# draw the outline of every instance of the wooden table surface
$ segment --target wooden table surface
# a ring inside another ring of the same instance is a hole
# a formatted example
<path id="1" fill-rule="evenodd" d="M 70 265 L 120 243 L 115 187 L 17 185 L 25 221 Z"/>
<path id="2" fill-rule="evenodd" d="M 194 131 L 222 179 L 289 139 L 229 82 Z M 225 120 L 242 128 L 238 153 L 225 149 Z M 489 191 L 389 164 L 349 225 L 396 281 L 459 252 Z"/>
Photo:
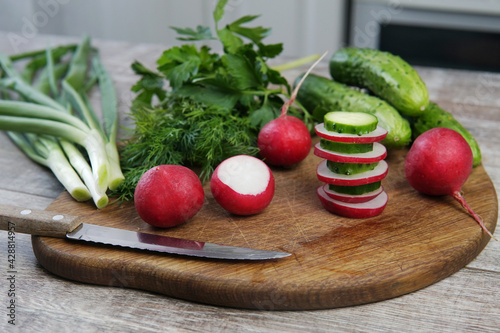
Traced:
<path id="1" fill-rule="evenodd" d="M 354 307 L 312 311 L 252 311 L 203 305 L 136 290 L 82 284 L 63 279 L 48 272 L 39 265 L 32 251 L 30 235 L 15 234 L 16 274 L 15 273 L 16 326 L 8 323 L 9 290 L 8 271 L 8 240 L 6 232 L 0 231 L 0 238 L 0 315 L 0 331 L 39 332 L 62 332 L 66 331 L 99 332 L 110 330 L 124 332 L 134 331 L 151 332 L 400 332 L 500 332 L 500 242 L 491 241 L 479 256 L 466 267 L 450 277 L 419 291 L 390 300 Z M 492 73 L 418 67 L 418 71 L 428 87 L 431 99 L 452 113 L 477 139 L 482 150 L 484 168 L 498 190 L 500 183 L 500 73 Z M 0 203 L 44 210 L 64 190 L 49 171 L 31 161 L 12 144 L 4 133 L 0 133 Z M 129 125 L 126 113 L 133 97 L 129 89 L 137 79 L 129 68 L 134 59 L 152 67 L 166 46 L 93 40 L 94 45 L 100 49 L 104 64 L 113 76 L 120 100 L 121 125 Z M 45 35 L 37 35 L 19 40 L 7 32 L 0 32 L 0 52 L 11 54 L 79 40 Z M 283 73 L 292 81 L 304 68 Z M 327 75 L 327 64 L 323 63 L 316 69 L 315 73 Z"/>

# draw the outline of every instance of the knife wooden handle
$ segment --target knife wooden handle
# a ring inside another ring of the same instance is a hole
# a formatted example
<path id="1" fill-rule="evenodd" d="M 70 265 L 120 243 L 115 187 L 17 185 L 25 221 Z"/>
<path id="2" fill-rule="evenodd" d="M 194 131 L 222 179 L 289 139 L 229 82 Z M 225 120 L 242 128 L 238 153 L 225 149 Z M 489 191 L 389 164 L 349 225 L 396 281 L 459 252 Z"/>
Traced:
<path id="1" fill-rule="evenodd" d="M 66 233 L 74 230 L 82 223 L 80 217 L 62 214 L 41 210 L 29 209 L 0 204 L 0 230 L 6 230 L 15 232 L 41 236 L 65 237 Z"/>

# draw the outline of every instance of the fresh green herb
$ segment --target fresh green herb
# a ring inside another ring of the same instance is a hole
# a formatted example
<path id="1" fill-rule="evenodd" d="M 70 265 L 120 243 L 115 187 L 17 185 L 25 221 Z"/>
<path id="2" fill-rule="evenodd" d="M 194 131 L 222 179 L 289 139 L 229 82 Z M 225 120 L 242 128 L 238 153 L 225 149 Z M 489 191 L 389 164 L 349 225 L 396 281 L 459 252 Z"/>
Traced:
<path id="1" fill-rule="evenodd" d="M 240 154 L 256 155 L 258 151 L 256 143 L 259 130 L 268 122 L 278 117 L 285 100 L 290 98 L 291 88 L 281 73 L 270 67 L 267 62 L 282 53 L 283 44 L 264 44 L 263 39 L 269 35 L 271 30 L 267 28 L 245 26 L 259 16 L 248 15 L 221 27 L 221 22 L 227 0 L 219 0 L 214 10 L 215 34 L 208 28 L 199 26 L 195 29 L 187 28 L 172 28 L 181 35 L 180 40 L 192 42 L 166 49 L 158 59 L 155 71 L 138 62 L 132 63 L 132 69 L 141 77 L 131 89 L 137 94 L 131 108 L 131 116 L 135 124 L 121 151 L 121 163 L 126 178 L 116 193 L 123 199 L 131 200 L 136 185 L 141 175 L 154 166 L 164 164 L 177 164 L 190 166 L 198 170 L 202 180 L 207 181 L 216 166 L 226 158 Z M 313 129 L 312 117 L 302 108 L 292 107 L 288 112 L 300 118 L 307 124 L 309 129 Z M 223 53 L 213 52 L 208 46 L 196 44 L 208 40 L 217 40 L 222 44 Z"/>

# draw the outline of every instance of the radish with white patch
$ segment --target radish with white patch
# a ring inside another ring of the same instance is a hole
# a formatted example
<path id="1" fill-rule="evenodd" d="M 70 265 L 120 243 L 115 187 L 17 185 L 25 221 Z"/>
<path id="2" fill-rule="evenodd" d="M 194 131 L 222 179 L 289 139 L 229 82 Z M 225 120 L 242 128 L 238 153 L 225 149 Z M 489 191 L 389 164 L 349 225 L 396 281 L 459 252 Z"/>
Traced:
<path id="1" fill-rule="evenodd" d="M 148 170 L 141 177 L 135 189 L 134 196 L 134 202 L 136 210 L 140 217 L 147 223 L 154 226 L 163 228 L 172 227 L 188 221 L 202 208 L 205 199 L 203 187 L 199 178 L 193 171 L 186 167 L 177 165 L 159 165 Z"/>
<path id="2" fill-rule="evenodd" d="M 220 163 L 215 170 L 211 178 L 210 186 L 213 197 L 224 209 L 231 213 L 238 215 L 251 215 L 256 214 L 264 210 L 271 202 L 274 196 L 275 186 L 274 176 L 268 166 L 261 159 L 246 155 L 238 155 L 229 158 Z"/>

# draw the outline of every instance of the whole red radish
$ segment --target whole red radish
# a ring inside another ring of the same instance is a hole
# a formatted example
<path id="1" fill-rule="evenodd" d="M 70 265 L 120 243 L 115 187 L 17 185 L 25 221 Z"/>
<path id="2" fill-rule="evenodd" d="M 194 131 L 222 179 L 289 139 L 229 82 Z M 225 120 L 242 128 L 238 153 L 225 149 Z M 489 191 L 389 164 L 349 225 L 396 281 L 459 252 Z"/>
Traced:
<path id="1" fill-rule="evenodd" d="M 496 239 L 487 229 L 482 220 L 469 206 L 466 202 L 461 193 L 461 188 L 468 178 L 471 172 L 473 163 L 472 151 L 463 137 L 456 131 L 446 128 L 434 128 L 419 135 L 412 145 L 405 159 L 405 171 L 406 179 L 413 188 L 422 193 L 435 196 L 442 195 L 451 195 L 473 216 L 487 234 Z"/>
<path id="2" fill-rule="evenodd" d="M 293 116 L 290 116 L 285 113 L 279 117 L 266 124 L 259 133 L 258 138 L 258 145 L 261 155 L 268 164 L 276 166 L 290 166 L 298 163 L 306 158 L 310 151 L 312 142 L 309 130 L 305 124 L 299 119 Z"/>
<path id="3" fill-rule="evenodd" d="M 226 210 L 237 215 L 251 215 L 259 213 L 269 205 L 274 195 L 275 185 L 273 174 L 267 165 L 261 160 L 251 156 L 245 155 L 238 155 L 227 159 L 218 165 L 212 176 L 210 185 L 212 194 L 217 202 Z"/>
<path id="4" fill-rule="evenodd" d="M 135 208 L 140 217 L 147 223 L 154 226 L 163 228 L 172 227 L 184 223 L 193 217 L 202 207 L 204 200 L 204 191 L 200 180 L 196 174 L 190 169 L 186 167 L 177 165 L 160 165 L 150 169 L 143 174 L 135 188 L 134 199 Z"/>
<path id="5" fill-rule="evenodd" d="M 326 51 L 309 69 L 295 88 L 289 100 L 282 107 L 280 116 L 263 126 L 258 135 L 258 145 L 260 152 L 266 163 L 276 166 L 290 166 L 298 163 L 305 159 L 310 151 L 312 142 L 310 132 L 306 125 L 299 119 L 295 117 L 287 115 L 288 108 L 293 104 L 302 83 L 311 71 L 321 60 L 326 55 Z"/>

